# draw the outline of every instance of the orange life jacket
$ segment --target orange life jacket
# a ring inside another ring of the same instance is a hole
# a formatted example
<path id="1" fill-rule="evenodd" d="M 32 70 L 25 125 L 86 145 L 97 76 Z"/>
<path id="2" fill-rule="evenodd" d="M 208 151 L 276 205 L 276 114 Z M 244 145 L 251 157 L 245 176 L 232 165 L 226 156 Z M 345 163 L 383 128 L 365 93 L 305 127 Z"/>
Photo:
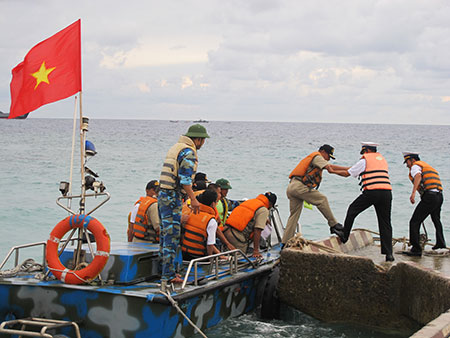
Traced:
<path id="1" fill-rule="evenodd" d="M 388 166 L 387 162 L 381 154 L 376 152 L 374 153 L 367 153 L 363 154 L 362 158 L 366 159 L 366 166 L 365 171 L 360 174 L 360 179 L 361 190 L 392 190 L 388 172 Z"/>
<path id="2" fill-rule="evenodd" d="M 443 190 L 441 181 L 438 172 L 432 167 L 424 161 L 417 161 L 413 164 L 420 166 L 422 170 L 422 177 L 418 191 L 421 195 L 424 191 L 432 189 L 437 189 L 441 192 Z M 414 179 L 409 172 L 409 177 L 412 183 L 414 183 Z"/>
<path id="3" fill-rule="evenodd" d="M 184 203 L 182 207 L 182 214 L 191 215 L 193 211 L 190 207 L 190 203 Z M 218 224 L 222 223 L 221 222 L 220 216 L 218 211 L 217 208 L 214 208 L 215 216 L 215 218 Z M 189 199 L 188 201 L 190 201 Z"/>
<path id="4" fill-rule="evenodd" d="M 191 212 L 187 222 L 183 228 L 183 232 L 181 244 L 181 249 L 185 252 L 195 256 L 205 256 L 207 252 L 206 248 L 207 246 L 207 225 L 211 219 L 215 218 L 215 213 L 214 209 L 210 207 L 200 203 L 200 211 L 197 215 Z"/>
<path id="5" fill-rule="evenodd" d="M 140 203 L 136 216 L 135 222 L 133 228 L 134 232 L 134 236 L 138 238 L 143 240 L 147 240 L 155 243 L 159 241 L 159 229 L 155 230 L 151 224 L 147 216 L 147 210 L 152 204 L 157 202 L 157 199 L 149 196 L 145 197 L 141 197 L 137 203 L 141 202 Z"/>
<path id="6" fill-rule="evenodd" d="M 254 216 L 256 211 L 261 207 L 269 208 L 269 202 L 268 198 L 264 195 L 261 194 L 255 198 L 245 201 L 235 208 L 227 219 L 226 224 L 241 232 L 245 229 Z"/>
<path id="7" fill-rule="evenodd" d="M 310 188 L 314 188 L 318 189 L 321 182 L 322 176 L 322 169 L 315 167 L 311 166 L 313 159 L 317 156 L 323 156 L 317 151 L 310 154 L 299 162 L 299 163 L 290 174 L 289 177 L 291 179 L 294 177 L 299 177 L 302 183 Z"/>

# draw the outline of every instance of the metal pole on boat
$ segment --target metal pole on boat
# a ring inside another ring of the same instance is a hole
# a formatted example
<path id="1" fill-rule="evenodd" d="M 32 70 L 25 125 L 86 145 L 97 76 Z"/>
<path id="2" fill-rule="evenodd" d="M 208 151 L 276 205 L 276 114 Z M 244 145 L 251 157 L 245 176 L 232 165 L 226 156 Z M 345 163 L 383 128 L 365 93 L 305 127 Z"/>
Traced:
<path id="1" fill-rule="evenodd" d="M 80 205 L 79 214 L 83 215 L 85 212 L 85 195 L 86 191 L 85 184 L 85 134 L 88 129 L 88 123 L 89 119 L 87 117 L 83 117 L 82 104 L 82 93 L 80 90 L 80 97 L 79 101 L 80 105 L 80 119 L 79 123 L 80 127 L 80 152 L 81 166 L 80 170 L 81 174 L 81 184 Z M 82 238 L 83 234 L 81 227 L 78 231 L 78 237 L 77 250 L 75 260 L 74 268 L 76 268 L 81 261 Z"/>
<path id="2" fill-rule="evenodd" d="M 74 158 L 75 146 L 76 124 L 77 101 L 78 96 L 75 96 L 75 101 L 73 119 L 73 124 L 72 145 L 71 158 L 70 169 L 69 182 L 68 195 L 71 196 L 72 194 L 72 189 L 73 169 Z M 71 198 L 68 198 L 68 207 L 70 210 L 72 200 Z"/>
<path id="3" fill-rule="evenodd" d="M 88 129 L 88 123 L 89 119 L 87 117 L 83 117 L 82 106 L 82 93 L 80 90 L 80 101 L 79 99 L 80 105 L 80 150 L 81 166 L 80 170 L 81 174 L 81 187 L 80 210 L 80 214 L 85 214 L 85 190 L 86 192 L 85 183 L 85 134 Z"/>

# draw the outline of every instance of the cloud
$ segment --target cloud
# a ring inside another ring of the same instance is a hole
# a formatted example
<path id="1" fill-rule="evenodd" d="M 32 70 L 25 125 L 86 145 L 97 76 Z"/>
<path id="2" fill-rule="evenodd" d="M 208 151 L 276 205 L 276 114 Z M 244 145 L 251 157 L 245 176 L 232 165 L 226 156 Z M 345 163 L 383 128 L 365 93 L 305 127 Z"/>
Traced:
<path id="1" fill-rule="evenodd" d="M 151 91 L 149 86 L 145 83 L 138 83 L 137 85 L 140 91 L 144 93 L 150 93 L 150 91 Z"/>
<path id="2" fill-rule="evenodd" d="M 55 0 L 30 1 L 0 1 L 0 27 L 5 36 L 0 52 L 0 109 L 6 112 L 9 105 L 9 90 L 10 72 L 32 46 L 81 17 L 82 21 L 83 87 L 97 116 L 120 118 L 120 111 L 133 111 L 126 117 L 145 118 L 155 115 L 173 119 L 194 113 L 210 120 L 219 119 L 342 122 L 420 123 L 450 123 L 448 111 L 448 90 L 450 82 L 450 3 L 445 0 L 399 0 L 395 1 L 377 0 L 310 1 L 302 0 L 187 0 L 182 2 L 138 1 L 132 6 L 127 2 L 112 5 L 104 0 L 92 2 L 81 0 L 73 4 Z M 38 113 L 44 117 L 53 115 L 44 108 Z M 426 110 L 427 122 L 421 117 Z"/>

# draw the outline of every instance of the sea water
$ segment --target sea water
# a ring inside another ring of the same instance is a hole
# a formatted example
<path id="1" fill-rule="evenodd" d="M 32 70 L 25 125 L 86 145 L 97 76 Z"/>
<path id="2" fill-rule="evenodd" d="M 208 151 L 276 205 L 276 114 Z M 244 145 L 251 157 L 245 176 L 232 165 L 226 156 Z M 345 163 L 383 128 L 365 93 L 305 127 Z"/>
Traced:
<path id="1" fill-rule="evenodd" d="M 450 126 L 304 123 L 248 122 L 211 121 L 204 124 L 211 136 L 200 150 L 198 171 L 205 172 L 211 181 L 227 178 L 232 186 L 228 196 L 233 199 L 252 198 L 269 190 L 278 196 L 278 205 L 284 224 L 289 214 L 289 203 L 285 193 L 290 172 L 302 158 L 326 143 L 334 146 L 336 159 L 333 164 L 350 166 L 359 160 L 360 141 L 369 141 L 379 143 L 378 151 L 388 160 L 393 192 L 392 224 L 394 237 L 409 237 L 408 223 L 415 206 L 409 201 L 412 186 L 408 178 L 408 170 L 403 163 L 402 151 L 415 151 L 421 153 L 421 158 L 439 171 L 445 192 L 450 185 Z M 68 213 L 54 203 L 59 195 L 59 181 L 69 181 L 72 143 L 73 121 L 68 119 L 41 119 L 32 117 L 25 120 L 0 120 L 0 260 L 4 257 L 11 246 L 32 242 L 45 241 L 53 228 Z M 103 182 L 111 196 L 111 200 L 93 214 L 107 229 L 113 241 L 126 241 L 127 216 L 135 201 L 145 194 L 145 185 L 150 180 L 158 178 L 167 151 L 188 128 L 193 121 L 131 120 L 115 120 L 91 119 L 87 139 L 94 143 L 98 153 L 87 161 L 87 166 L 99 175 L 98 180 Z M 377 333 L 358 328 L 342 329 L 316 321 L 304 315 L 299 315 L 291 321 L 277 322 L 258 322 L 256 316 L 250 315 L 228 321 L 210 331 L 210 335 L 231 337 L 247 330 L 246 336 L 359 337 L 376 337 Z M 326 195 L 337 220 L 343 223 L 348 205 L 360 194 L 358 180 L 328 174 L 325 170 L 320 191 Z M 329 236 L 329 226 L 316 208 L 312 210 L 304 209 L 300 219 L 302 233 L 306 238 L 314 240 Z M 357 217 L 354 227 L 378 231 L 374 209 L 370 208 Z M 79 132 L 77 128 L 73 176 L 73 194 L 79 194 L 80 174 Z M 449 212 L 450 202 L 445 200 L 442 209 L 442 219 L 446 239 L 450 241 Z M 428 218 L 425 222 L 428 235 L 434 242 L 434 227 Z M 87 211 L 91 210 L 104 199 L 100 198 L 87 200 Z M 77 202 L 72 202 L 72 208 L 77 210 Z"/>

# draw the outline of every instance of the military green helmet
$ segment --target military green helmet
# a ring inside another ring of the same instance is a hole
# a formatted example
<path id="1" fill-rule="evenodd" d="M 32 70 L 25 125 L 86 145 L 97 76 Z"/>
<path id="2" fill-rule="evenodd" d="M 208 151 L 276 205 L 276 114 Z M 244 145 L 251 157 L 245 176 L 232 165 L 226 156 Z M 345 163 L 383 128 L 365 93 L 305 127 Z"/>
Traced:
<path id="1" fill-rule="evenodd" d="M 183 135 L 193 138 L 197 137 L 198 138 L 209 138 L 210 136 L 208 135 L 205 127 L 199 124 L 195 124 L 191 126 L 190 126 L 187 133 Z"/>
<path id="2" fill-rule="evenodd" d="M 229 181 L 227 179 L 221 178 L 216 181 L 216 184 L 219 185 L 221 189 L 232 189 L 232 188 Z"/>

